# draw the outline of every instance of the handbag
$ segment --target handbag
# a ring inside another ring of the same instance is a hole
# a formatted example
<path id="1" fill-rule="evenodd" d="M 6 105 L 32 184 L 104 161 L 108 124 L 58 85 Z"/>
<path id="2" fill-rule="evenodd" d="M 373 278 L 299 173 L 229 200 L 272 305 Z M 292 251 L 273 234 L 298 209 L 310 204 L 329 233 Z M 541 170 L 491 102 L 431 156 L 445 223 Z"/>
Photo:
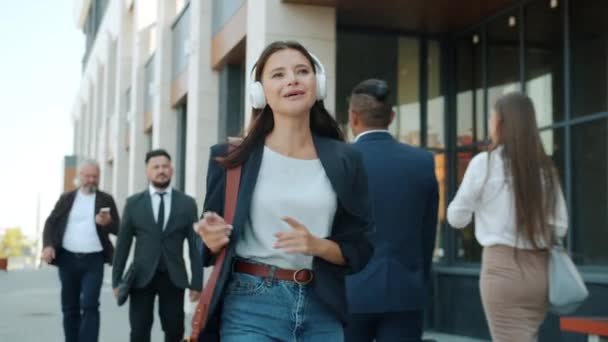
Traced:
<path id="1" fill-rule="evenodd" d="M 211 274 L 203 290 L 192 319 L 192 331 L 191 336 L 188 341 L 197 342 L 200 334 L 205 328 L 208 321 L 209 309 L 210 303 L 216 288 L 218 278 L 221 272 L 225 257 L 227 248 L 225 247 L 220 252 L 217 257 Z M 242 167 L 238 166 L 227 170 L 225 194 L 224 213 L 224 220 L 229 224 L 233 223 L 240 180 L 240 176 Z M 236 146 L 232 142 L 229 146 L 229 152 L 233 151 Z"/>
<path id="2" fill-rule="evenodd" d="M 588 296 L 588 290 L 578 270 L 559 239 L 555 245 L 550 249 L 548 271 L 549 293 L 549 311 L 555 314 L 561 315 L 570 313 L 576 310 L 585 300 Z"/>
<path id="3" fill-rule="evenodd" d="M 116 297 L 118 306 L 122 306 L 126 302 L 134 280 L 134 266 L 132 262 L 128 269 L 120 281 L 117 287 L 118 291 L 117 298 Z"/>

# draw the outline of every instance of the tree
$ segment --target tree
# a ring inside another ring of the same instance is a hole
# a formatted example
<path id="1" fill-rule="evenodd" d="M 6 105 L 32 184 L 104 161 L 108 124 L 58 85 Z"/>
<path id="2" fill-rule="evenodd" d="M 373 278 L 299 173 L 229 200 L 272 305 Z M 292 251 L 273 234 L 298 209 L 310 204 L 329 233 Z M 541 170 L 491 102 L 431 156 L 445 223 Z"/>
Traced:
<path id="1" fill-rule="evenodd" d="M 24 235 L 23 235 L 20 227 L 6 229 L 4 236 L 0 240 L 0 258 L 15 257 L 22 256 L 24 247 L 26 247 L 26 243 Z"/>

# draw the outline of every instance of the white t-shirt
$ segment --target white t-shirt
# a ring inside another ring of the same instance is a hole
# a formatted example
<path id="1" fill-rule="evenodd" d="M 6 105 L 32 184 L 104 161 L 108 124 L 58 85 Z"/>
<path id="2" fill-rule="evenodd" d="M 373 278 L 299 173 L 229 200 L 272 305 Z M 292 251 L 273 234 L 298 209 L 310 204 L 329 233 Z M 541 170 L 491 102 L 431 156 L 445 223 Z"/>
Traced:
<path id="1" fill-rule="evenodd" d="M 255 188 L 252 197 L 249 219 L 243 233 L 236 246 L 236 252 L 238 256 L 282 268 L 295 270 L 312 267 L 312 257 L 300 254 L 287 254 L 283 250 L 272 248 L 277 239 L 273 234 L 283 231 L 290 231 L 294 229 L 281 219 L 286 216 L 291 217 L 303 224 L 314 235 L 321 238 L 329 237 L 337 206 L 337 197 L 321 163 L 319 159 L 309 160 L 297 159 L 285 156 L 273 151 L 269 147 L 264 147 L 264 152 Z"/>
<path id="2" fill-rule="evenodd" d="M 473 213 L 475 215 L 475 237 L 482 246 L 488 246 L 500 244 L 525 249 L 532 249 L 533 245 L 522 236 L 517 239 L 517 229 L 515 213 L 515 203 L 514 194 L 509 180 L 505 178 L 504 169 L 504 162 L 502 156 L 502 146 L 492 152 L 489 166 L 490 172 L 486 182 L 486 178 L 488 167 L 488 153 L 484 152 L 477 155 L 472 159 L 466 171 L 462 182 L 455 197 L 448 207 L 447 216 L 448 221 L 454 228 L 464 228 L 471 222 Z M 568 218 L 566 206 L 562 191 L 559 187 L 556 191 L 556 204 L 555 213 L 548 218 L 548 223 L 553 226 L 558 237 L 563 237 L 566 233 L 568 225 Z"/>
<path id="3" fill-rule="evenodd" d="M 86 253 L 101 252 L 103 248 L 99 239 L 97 232 L 95 220 L 95 206 L 96 194 L 84 194 L 82 191 L 78 190 L 75 197 L 68 219 L 66 230 L 64 234 L 62 246 L 66 250 L 77 253 Z"/>

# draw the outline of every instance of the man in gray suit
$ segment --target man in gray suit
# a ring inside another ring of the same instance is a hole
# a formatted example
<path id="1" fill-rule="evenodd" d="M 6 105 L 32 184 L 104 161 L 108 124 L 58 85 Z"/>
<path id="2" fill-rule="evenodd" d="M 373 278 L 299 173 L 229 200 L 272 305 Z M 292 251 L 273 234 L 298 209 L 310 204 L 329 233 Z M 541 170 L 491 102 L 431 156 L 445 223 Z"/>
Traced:
<path id="1" fill-rule="evenodd" d="M 202 286 L 202 265 L 197 248 L 197 236 L 192 229 L 193 223 L 198 220 L 197 207 L 194 199 L 181 192 L 170 187 L 173 170 L 170 156 L 164 149 L 150 151 L 146 155 L 146 174 L 150 184 L 149 188 L 128 198 L 123 213 L 123 218 L 119 230 L 113 266 L 113 289 L 117 296 L 117 288 L 123 273 L 133 238 L 136 237 L 133 265 L 134 269 L 134 278 L 130 294 L 129 316 L 131 328 L 130 341 L 143 342 L 150 341 L 150 333 L 153 321 L 154 300 L 157 294 L 159 298 L 159 314 L 166 342 L 174 342 L 181 341 L 184 335 L 184 288 L 190 288 L 190 301 L 198 300 Z M 188 239 L 192 277 L 189 284 L 183 256 L 184 239 Z"/>

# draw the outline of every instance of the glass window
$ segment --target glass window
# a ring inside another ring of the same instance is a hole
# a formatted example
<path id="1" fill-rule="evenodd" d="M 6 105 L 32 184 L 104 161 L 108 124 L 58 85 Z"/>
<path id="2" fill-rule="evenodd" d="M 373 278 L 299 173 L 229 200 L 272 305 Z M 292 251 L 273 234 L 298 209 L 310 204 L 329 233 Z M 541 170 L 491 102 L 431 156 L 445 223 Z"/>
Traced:
<path id="1" fill-rule="evenodd" d="M 220 88 L 218 97 L 219 101 L 218 132 L 218 141 L 225 141 L 227 137 L 239 136 L 242 133 L 244 124 L 244 110 L 245 74 L 245 69 L 244 64 L 229 64 L 223 68 L 219 75 Z"/>
<path id="2" fill-rule="evenodd" d="M 147 132 L 145 132 L 145 140 L 148 150 L 146 151 L 151 151 L 153 148 L 153 144 L 152 129 L 151 129 Z"/>
<path id="3" fill-rule="evenodd" d="M 584 264 L 608 264 L 608 248 L 605 247 L 608 240 L 608 162 L 607 158 L 608 152 L 608 119 L 602 119 L 586 123 L 572 126 L 572 206 L 574 239 L 572 246 L 576 263 Z"/>
<path id="4" fill-rule="evenodd" d="M 479 120 L 484 116 L 483 105 L 482 74 L 482 53 L 481 34 L 475 33 L 458 41 L 457 56 L 457 93 L 456 97 L 457 105 L 457 146 L 469 145 L 479 140 L 480 133 L 483 132 L 483 120 Z"/>
<path id="5" fill-rule="evenodd" d="M 96 0 L 95 3 L 96 8 L 95 11 L 97 27 L 99 27 L 101 24 L 107 8 L 108 2 L 108 0 Z"/>
<path id="6" fill-rule="evenodd" d="M 398 77 L 396 69 L 398 64 L 398 38 L 394 35 L 388 35 L 342 31 L 337 31 L 336 66 L 337 81 L 336 86 L 336 119 L 341 126 L 345 128 L 345 133 L 351 131 L 348 127 L 348 100 L 353 88 L 364 79 L 377 78 L 385 80 L 388 84 L 391 90 L 388 101 L 393 104 L 397 103 L 397 81 Z"/>
<path id="7" fill-rule="evenodd" d="M 473 220 L 469 225 L 462 229 L 457 229 L 456 248 L 456 257 L 459 261 L 468 262 L 481 262 L 481 256 L 483 247 L 478 243 L 475 237 L 475 225 Z"/>
<path id="8" fill-rule="evenodd" d="M 564 131 L 563 127 L 558 129 L 550 129 L 544 130 L 540 132 L 540 137 L 546 154 L 552 159 L 555 166 L 560 176 L 560 181 L 563 187 L 564 182 L 565 170 L 565 154 L 564 156 L 565 148 Z"/>
<path id="9" fill-rule="evenodd" d="M 124 109 L 125 114 L 129 114 L 131 110 L 131 87 L 128 87 L 126 91 L 125 92 L 124 106 L 125 110 Z"/>
<path id="10" fill-rule="evenodd" d="M 444 98 L 441 87 L 441 61 L 440 46 L 438 42 L 434 41 L 429 41 L 428 48 L 428 58 L 427 62 L 428 68 L 428 85 L 427 116 L 427 147 L 432 148 L 445 148 L 444 110 Z"/>
<path id="11" fill-rule="evenodd" d="M 124 147 L 126 151 L 129 151 L 130 147 L 131 126 L 131 125 L 130 121 L 126 121 L 124 124 Z"/>
<path id="12" fill-rule="evenodd" d="M 153 95 L 154 77 L 155 76 L 154 69 L 155 55 L 149 56 L 149 58 L 144 67 L 144 89 L 145 95 L 144 112 L 152 112 L 153 108 L 154 94 Z"/>
<path id="13" fill-rule="evenodd" d="M 462 261 L 473 262 L 481 262 L 481 254 L 482 248 L 477 241 L 474 235 L 474 219 L 466 228 L 457 230 L 457 243 L 456 258 Z M 475 155 L 481 151 L 473 147 L 473 149 L 458 150 L 456 161 L 457 179 L 457 184 L 460 186 L 466 170 L 470 162 Z"/>
<path id="14" fill-rule="evenodd" d="M 175 183 L 178 190 L 185 191 L 186 165 L 187 141 L 187 133 L 188 129 L 187 120 L 187 103 L 184 103 L 177 109 L 177 149 L 175 165 L 176 171 Z"/>
<path id="15" fill-rule="evenodd" d="M 427 72 L 427 90 L 428 96 L 427 101 L 426 146 L 433 149 L 435 165 L 435 172 L 438 184 L 439 193 L 438 214 L 436 240 L 433 260 L 436 262 L 441 260 L 445 256 L 445 252 L 443 244 L 444 238 L 443 234 L 446 221 L 446 211 L 447 205 L 446 201 L 447 185 L 447 169 L 445 147 L 444 106 L 444 98 L 441 86 L 441 49 L 440 44 L 436 41 L 428 41 Z"/>
<path id="16" fill-rule="evenodd" d="M 124 109 L 125 117 L 124 115 L 125 120 L 124 129 L 124 145 L 127 151 L 129 150 L 130 140 L 130 134 L 132 117 L 131 108 L 131 87 L 126 89 L 125 95 L 124 105 L 125 111 Z"/>
<path id="17" fill-rule="evenodd" d="M 389 128 L 392 134 L 400 141 L 411 145 L 420 146 L 420 129 L 421 125 L 420 121 L 419 78 L 419 40 L 411 38 L 398 38 L 397 84 L 397 100 L 395 108 L 396 116 Z"/>
<path id="18" fill-rule="evenodd" d="M 579 0 L 571 2 L 571 44 L 572 96 L 573 116 L 583 116 L 608 110 L 607 82 L 608 78 L 608 46 L 607 42 L 608 30 L 608 1 L 602 0 Z"/>
<path id="19" fill-rule="evenodd" d="M 103 128 L 102 128 L 105 152 L 105 157 L 106 161 L 111 161 L 113 157 L 114 145 L 115 139 L 112 138 L 114 133 L 112 116 L 108 115 L 105 120 Z"/>
<path id="20" fill-rule="evenodd" d="M 339 31 L 337 39 L 337 56 L 336 117 L 341 127 L 348 134 L 352 133 L 347 122 L 348 97 L 354 86 L 363 80 L 370 78 L 385 79 L 392 90 L 388 100 L 394 104 L 396 116 L 389 129 L 394 136 L 401 141 L 412 145 L 421 146 L 420 64 L 420 42 L 418 38 L 401 37 L 393 35 Z M 446 165 L 444 115 L 444 95 L 441 90 L 441 75 L 440 44 L 435 41 L 430 41 L 428 47 L 428 59 L 427 140 L 427 147 L 432 148 L 435 155 L 436 175 L 439 186 L 440 200 L 438 213 L 437 238 L 434 260 L 439 261 L 445 254 L 441 244 L 443 240 L 442 231 L 445 224 L 446 192 L 447 169 Z"/>
<path id="21" fill-rule="evenodd" d="M 516 11 L 500 17 L 489 24 L 487 28 L 488 44 L 488 106 L 488 115 L 492 112 L 497 99 L 507 93 L 521 90 L 520 83 L 520 67 L 519 54 L 520 50 L 519 35 L 520 20 Z"/>
<path id="22" fill-rule="evenodd" d="M 190 38 L 190 31 L 191 11 L 189 6 L 185 11 L 183 7 L 178 10 L 184 12 L 179 15 L 180 16 L 175 18 L 171 26 L 171 49 L 172 57 L 171 64 L 172 80 L 176 79 L 181 75 L 186 72 L 188 64 L 188 53 L 186 50 L 188 47 L 188 42 Z"/>
<path id="23" fill-rule="evenodd" d="M 526 9 L 526 92 L 532 99 L 535 105 L 537 120 L 539 127 L 549 126 L 555 122 L 561 121 L 564 117 L 563 110 L 563 38 L 563 13 L 558 2 L 553 5 L 548 1 L 533 1 Z"/>
<path id="24" fill-rule="evenodd" d="M 445 251 L 443 247 L 443 233 L 446 220 L 446 210 L 447 206 L 446 199 L 446 193 L 447 189 L 446 185 L 447 177 L 446 156 L 445 152 L 434 152 L 435 170 L 435 174 L 437 179 L 439 192 L 438 215 L 436 239 L 434 254 L 432 259 L 436 262 L 443 258 L 445 255 Z"/>

